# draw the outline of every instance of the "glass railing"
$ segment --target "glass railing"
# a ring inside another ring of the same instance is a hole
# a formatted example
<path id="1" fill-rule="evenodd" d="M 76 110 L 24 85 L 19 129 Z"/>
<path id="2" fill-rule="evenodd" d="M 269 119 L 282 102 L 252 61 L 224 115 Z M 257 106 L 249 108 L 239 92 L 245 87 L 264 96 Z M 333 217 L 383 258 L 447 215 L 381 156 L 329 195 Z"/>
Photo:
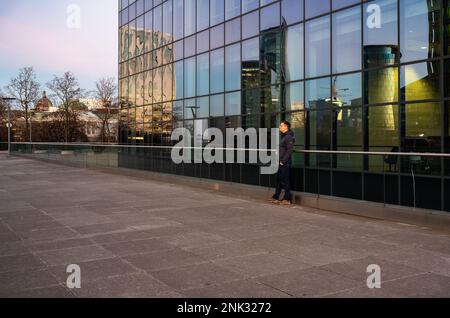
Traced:
<path id="1" fill-rule="evenodd" d="M 372 152 L 345 151 L 295 150 L 292 173 L 292 190 L 320 197 L 327 196 L 375 202 L 384 204 L 445 211 L 450 211 L 450 154 L 426 153 Z M 95 167 L 128 168 L 210 179 L 221 181 L 256 185 L 266 187 L 274 187 L 276 183 L 276 175 L 261 175 L 257 165 L 247 164 L 175 164 L 171 157 L 172 146 L 147 146 L 125 145 L 46 143 L 11 143 L 11 153 L 28 157 L 72 164 L 83 167 Z"/>

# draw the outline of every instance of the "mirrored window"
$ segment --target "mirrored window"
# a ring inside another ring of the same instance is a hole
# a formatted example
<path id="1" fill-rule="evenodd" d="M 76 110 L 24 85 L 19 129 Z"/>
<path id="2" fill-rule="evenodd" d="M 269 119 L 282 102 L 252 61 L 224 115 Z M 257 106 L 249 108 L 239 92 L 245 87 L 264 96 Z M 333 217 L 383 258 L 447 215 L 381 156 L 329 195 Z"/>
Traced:
<path id="1" fill-rule="evenodd" d="M 304 108 L 304 82 L 298 82 L 294 83 L 291 83 L 286 85 L 286 89 L 285 106 L 286 111 L 294 111 L 303 110 Z"/>
<path id="2" fill-rule="evenodd" d="M 437 99 L 440 97 L 440 63 L 436 61 L 437 62 L 427 62 L 403 66 L 401 69 L 401 87 L 406 101 L 418 100 Z"/>
<path id="3" fill-rule="evenodd" d="M 329 74 L 331 69 L 330 60 L 330 16 L 326 16 L 321 18 L 310 21 L 306 23 L 306 66 L 306 77 L 316 77 Z"/>
<path id="4" fill-rule="evenodd" d="M 241 44 L 236 44 L 231 46 L 226 47 L 225 53 L 226 79 L 225 81 L 226 83 L 225 87 L 227 91 L 236 90 L 240 89 L 241 83 L 240 78 L 241 80 L 241 53 Z"/>
<path id="5" fill-rule="evenodd" d="M 306 19 L 312 18 L 326 13 L 330 11 L 330 0 L 305 0 L 306 14 Z"/>
<path id="6" fill-rule="evenodd" d="M 282 24 L 285 24 L 290 25 L 298 22 L 303 20 L 303 0 L 282 0 L 281 4 L 282 16 Z"/>
<path id="7" fill-rule="evenodd" d="M 398 48 L 398 37 L 397 0 L 377 0 L 364 4 L 364 45 L 368 46 L 389 47 L 393 46 Z"/>
<path id="8" fill-rule="evenodd" d="M 401 56 L 402 62 L 407 62 L 415 60 L 421 60 L 440 56 L 440 6 L 439 1 L 417 0 L 400 0 L 401 30 L 401 44 L 402 52 Z"/>
<path id="9" fill-rule="evenodd" d="M 334 14 L 332 19 L 333 21 L 333 73 L 340 73 L 357 70 L 361 69 L 361 16 L 360 7 L 357 7 Z"/>
<path id="10" fill-rule="evenodd" d="M 211 54 L 211 93 L 216 93 L 225 91 L 224 90 L 224 50 L 222 49 L 217 49 L 219 50 L 212 51 Z"/>
<path id="11" fill-rule="evenodd" d="M 286 35 L 286 37 L 285 64 L 286 62 L 285 71 L 286 81 L 293 81 L 303 79 L 304 75 L 304 71 L 303 46 L 303 24 L 299 24 L 288 28 Z"/>

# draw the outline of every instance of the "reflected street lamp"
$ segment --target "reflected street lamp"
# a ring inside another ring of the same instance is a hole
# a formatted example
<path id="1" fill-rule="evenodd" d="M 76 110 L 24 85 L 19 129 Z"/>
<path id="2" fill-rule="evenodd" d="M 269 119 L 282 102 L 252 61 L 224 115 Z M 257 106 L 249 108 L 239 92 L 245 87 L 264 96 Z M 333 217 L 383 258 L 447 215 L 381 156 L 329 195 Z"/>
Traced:
<path id="1" fill-rule="evenodd" d="M 1 99 L 6 102 L 8 109 L 8 121 L 7 125 L 8 131 L 8 154 L 10 154 L 11 150 L 11 130 L 12 126 L 10 112 L 11 109 L 10 104 L 9 102 L 12 101 L 16 100 L 15 98 L 11 98 L 3 97 L 0 96 L 0 100 Z"/>

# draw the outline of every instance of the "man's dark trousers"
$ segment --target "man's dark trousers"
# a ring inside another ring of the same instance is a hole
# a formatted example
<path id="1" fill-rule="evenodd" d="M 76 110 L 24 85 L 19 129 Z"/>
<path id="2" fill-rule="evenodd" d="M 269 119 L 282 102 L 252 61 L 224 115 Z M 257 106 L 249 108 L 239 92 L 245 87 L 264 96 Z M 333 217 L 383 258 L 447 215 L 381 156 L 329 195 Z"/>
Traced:
<path id="1" fill-rule="evenodd" d="M 277 186 L 275 195 L 273 197 L 274 199 L 279 200 L 283 189 L 285 191 L 284 198 L 282 199 L 290 201 L 292 200 L 291 191 L 291 184 L 290 175 L 291 169 L 290 165 L 280 165 L 277 175 Z"/>

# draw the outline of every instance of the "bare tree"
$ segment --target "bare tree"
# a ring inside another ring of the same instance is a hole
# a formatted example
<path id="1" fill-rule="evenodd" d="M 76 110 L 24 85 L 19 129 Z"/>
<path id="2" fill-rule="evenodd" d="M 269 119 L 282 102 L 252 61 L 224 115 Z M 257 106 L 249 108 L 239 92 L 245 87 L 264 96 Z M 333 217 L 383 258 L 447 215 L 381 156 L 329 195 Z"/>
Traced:
<path id="1" fill-rule="evenodd" d="M 113 113 L 113 109 L 115 106 L 113 102 L 116 97 L 117 91 L 117 86 L 116 82 L 114 78 L 110 77 L 111 78 L 101 78 L 96 82 L 96 86 L 95 97 L 101 102 L 102 109 L 96 113 L 102 121 L 101 136 L 101 141 L 103 142 L 108 141 L 109 143 L 111 133 L 110 124 L 110 120 Z"/>
<path id="2" fill-rule="evenodd" d="M 9 84 L 6 87 L 7 92 L 13 97 L 16 98 L 17 103 L 23 113 L 25 120 L 25 126 L 26 135 L 29 136 L 29 120 L 31 107 L 36 103 L 39 97 L 40 91 L 40 85 L 36 79 L 36 75 L 32 67 L 21 68 L 17 77 L 11 79 Z"/>
<path id="3" fill-rule="evenodd" d="M 0 87 L 0 126 L 5 116 L 7 110 L 7 106 L 2 97 L 4 97 L 4 95 L 1 89 Z"/>
<path id="4" fill-rule="evenodd" d="M 70 127 L 69 127 L 72 109 L 72 106 L 76 104 L 83 95 L 83 91 L 80 87 L 78 82 L 73 73 L 69 72 L 65 72 L 63 76 L 59 77 L 55 75 L 53 79 L 48 84 L 47 82 L 47 87 L 54 93 L 54 97 L 59 101 L 64 115 L 64 130 L 65 142 L 69 142 L 69 135 Z"/>

